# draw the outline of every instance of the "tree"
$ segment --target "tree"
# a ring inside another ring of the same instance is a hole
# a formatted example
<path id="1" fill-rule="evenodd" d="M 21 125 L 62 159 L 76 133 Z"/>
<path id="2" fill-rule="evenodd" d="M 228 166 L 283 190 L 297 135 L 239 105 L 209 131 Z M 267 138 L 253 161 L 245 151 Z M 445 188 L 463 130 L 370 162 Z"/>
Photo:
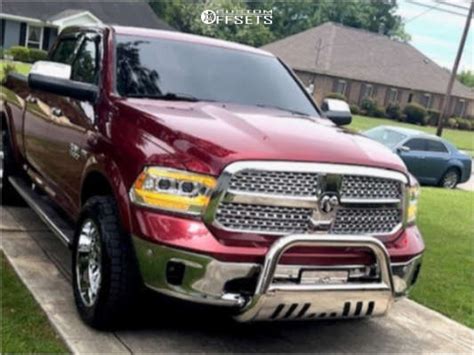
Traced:
<path id="1" fill-rule="evenodd" d="M 403 23 L 401 17 L 395 14 L 397 7 L 396 0 L 357 0 L 345 1 L 323 0 L 279 1 L 272 0 L 254 1 L 208 0 L 197 0 L 191 1 L 179 0 L 177 1 L 151 1 L 150 4 L 157 14 L 171 25 L 180 31 L 210 36 L 252 45 L 259 46 L 291 35 L 319 25 L 327 21 L 331 21 L 352 27 L 364 29 L 409 41 L 409 36 L 404 30 Z M 200 14 L 205 10 L 242 10 L 247 9 L 272 10 L 273 16 L 273 22 L 270 26 L 261 24 L 249 26 L 237 25 L 205 25 L 200 19 Z"/>
<path id="2" fill-rule="evenodd" d="M 474 72 L 470 70 L 462 70 L 457 76 L 457 78 L 460 82 L 469 87 L 474 88 Z"/>

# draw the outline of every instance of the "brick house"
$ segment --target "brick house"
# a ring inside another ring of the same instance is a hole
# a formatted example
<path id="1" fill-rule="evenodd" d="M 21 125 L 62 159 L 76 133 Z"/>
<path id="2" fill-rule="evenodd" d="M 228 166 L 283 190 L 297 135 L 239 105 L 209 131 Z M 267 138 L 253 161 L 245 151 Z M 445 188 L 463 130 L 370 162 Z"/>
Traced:
<path id="1" fill-rule="evenodd" d="M 330 22 L 321 25 L 266 45 L 261 48 L 278 56 L 293 69 L 306 86 L 314 83 L 314 97 L 319 104 L 328 93 L 337 92 L 345 95 L 351 104 L 360 104 L 365 97 L 371 97 L 382 107 L 393 101 L 398 102 L 402 109 L 408 102 L 416 102 L 428 109 L 440 110 L 450 74 L 448 70 L 441 67 L 409 44 L 391 39 L 385 36 L 364 30 L 347 27 Z M 453 90 L 449 111 L 450 116 L 474 118 L 474 91 L 456 80 Z"/>

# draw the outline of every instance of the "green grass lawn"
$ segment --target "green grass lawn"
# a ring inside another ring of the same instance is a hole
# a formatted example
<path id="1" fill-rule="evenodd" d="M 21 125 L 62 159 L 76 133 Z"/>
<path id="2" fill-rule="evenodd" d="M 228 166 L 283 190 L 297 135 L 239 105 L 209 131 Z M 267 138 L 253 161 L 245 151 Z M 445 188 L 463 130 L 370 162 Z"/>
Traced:
<path id="1" fill-rule="evenodd" d="M 369 117 L 354 115 L 353 120 L 349 128 L 351 128 L 362 131 L 381 125 L 391 125 L 415 129 L 417 129 L 434 135 L 437 128 L 429 126 L 419 126 L 411 124 L 399 122 L 394 120 Z M 445 128 L 443 130 L 443 137 L 455 145 L 459 149 L 466 151 L 469 154 L 474 157 L 474 131 L 464 131 Z"/>
<path id="2" fill-rule="evenodd" d="M 425 240 L 426 248 L 423 260 L 423 264 L 419 279 L 410 296 L 414 300 L 446 315 L 451 318 L 474 329 L 474 271 L 474 192 L 433 188 L 422 188 L 419 206 L 418 224 Z"/>
<path id="3" fill-rule="evenodd" d="M 3 68 L 7 63 L 11 63 L 15 65 L 15 71 L 16 71 L 22 74 L 27 74 L 29 71 L 31 67 L 31 64 L 19 62 L 14 62 L 2 60 L 0 60 L 0 81 L 3 80 L 4 72 L 3 73 Z"/>
<path id="4" fill-rule="evenodd" d="M 6 260 L 2 252 L 0 253 L 1 297 L 1 311 L 0 332 L 1 336 L 0 345 L 0 353 L 64 353 L 69 351 L 53 329 L 46 316 L 35 301 Z"/>

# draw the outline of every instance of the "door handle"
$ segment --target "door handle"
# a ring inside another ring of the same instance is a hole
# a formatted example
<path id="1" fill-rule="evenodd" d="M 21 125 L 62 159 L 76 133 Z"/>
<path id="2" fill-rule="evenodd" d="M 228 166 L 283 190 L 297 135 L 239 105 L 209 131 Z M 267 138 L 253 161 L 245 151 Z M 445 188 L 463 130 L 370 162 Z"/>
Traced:
<path id="1" fill-rule="evenodd" d="M 61 117 L 62 115 L 62 110 L 58 108 L 54 107 L 51 110 L 52 115 L 56 117 Z"/>
<path id="2" fill-rule="evenodd" d="M 29 95 L 26 99 L 27 102 L 29 103 L 36 104 L 38 100 L 37 99 L 37 98 L 31 95 Z"/>

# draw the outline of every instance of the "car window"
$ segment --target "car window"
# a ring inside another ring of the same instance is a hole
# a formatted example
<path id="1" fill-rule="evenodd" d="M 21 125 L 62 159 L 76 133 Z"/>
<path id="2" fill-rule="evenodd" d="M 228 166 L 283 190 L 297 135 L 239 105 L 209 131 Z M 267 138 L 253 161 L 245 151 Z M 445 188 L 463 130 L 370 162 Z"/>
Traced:
<path id="1" fill-rule="evenodd" d="M 71 64 L 74 57 L 74 51 L 77 45 L 78 39 L 74 38 L 65 38 L 60 41 L 50 57 L 51 61 L 67 64 Z"/>
<path id="2" fill-rule="evenodd" d="M 96 42 L 90 39 L 85 39 L 76 57 L 72 66 L 72 70 L 71 79 L 77 81 L 94 84 L 98 83 L 97 82 L 97 46 Z"/>
<path id="3" fill-rule="evenodd" d="M 401 141 L 406 138 L 406 135 L 400 133 L 392 130 L 376 128 L 365 132 L 366 136 L 379 142 L 391 148 L 396 146 Z"/>
<path id="4" fill-rule="evenodd" d="M 273 56 L 221 47 L 181 41 L 123 35 L 117 35 L 116 42 L 117 91 L 123 96 L 157 96 L 175 93 L 185 96 L 190 96 L 202 100 L 237 103 L 246 105 L 267 106 L 302 112 L 309 115 L 318 116 L 316 109 L 304 91 L 280 61 Z"/>
<path id="5" fill-rule="evenodd" d="M 426 149 L 426 141 L 425 139 L 415 138 L 413 139 L 411 139 L 403 145 L 407 147 L 411 149 L 409 150 L 416 151 L 425 151 Z"/>
<path id="6" fill-rule="evenodd" d="M 447 153 L 448 151 L 445 145 L 441 142 L 432 140 L 428 140 L 427 143 L 427 150 L 433 152 L 440 152 Z"/>

